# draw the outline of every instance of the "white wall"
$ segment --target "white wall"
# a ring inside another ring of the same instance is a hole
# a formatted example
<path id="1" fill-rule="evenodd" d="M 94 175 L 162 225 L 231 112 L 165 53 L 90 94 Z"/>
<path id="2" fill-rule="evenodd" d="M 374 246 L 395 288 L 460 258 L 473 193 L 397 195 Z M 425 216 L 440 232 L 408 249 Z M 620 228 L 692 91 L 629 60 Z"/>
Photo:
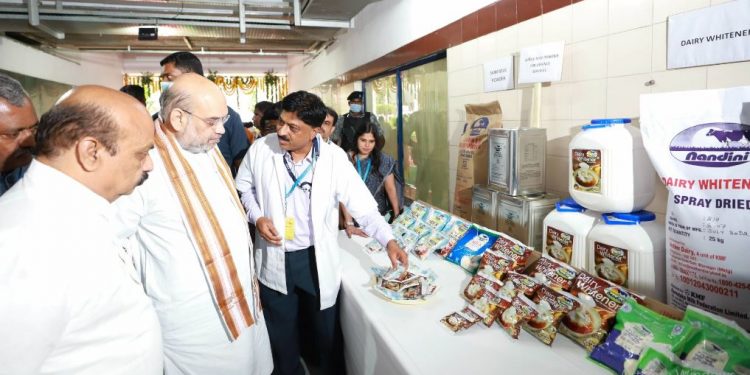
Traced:
<path id="1" fill-rule="evenodd" d="M 671 15 L 724 2 L 717 0 L 586 0 L 448 49 L 449 126 L 451 189 L 455 186 L 456 164 L 460 131 L 465 121 L 464 104 L 498 100 L 503 108 L 504 127 L 516 127 L 528 120 L 531 101 L 531 87 L 526 85 L 510 91 L 483 93 L 482 63 L 518 52 L 521 48 L 545 42 L 564 40 L 566 44 L 562 80 L 544 86 L 542 97 L 542 127 L 547 128 L 548 139 L 547 158 L 547 190 L 565 196 L 568 182 L 567 147 L 571 137 L 580 130 L 580 126 L 595 118 L 616 117 L 639 118 L 639 94 L 750 85 L 750 62 L 716 65 L 666 71 L 666 18 Z M 666 209 L 667 191 L 656 178 L 657 195 L 648 209 L 663 215 Z M 644 84 L 651 80 L 656 81 L 652 87 Z"/>
<path id="2" fill-rule="evenodd" d="M 369 5 L 354 18 L 354 28 L 337 37 L 337 41 L 310 63 L 305 66 L 305 60 L 296 59 L 290 60 L 289 75 L 289 83 L 290 91 L 311 88 L 376 59 L 475 11 L 495 1 L 493 0 L 434 1 L 430 0 L 385 0 Z"/>
<path id="3" fill-rule="evenodd" d="M 196 53 L 201 62 L 204 67 L 204 73 L 207 75 L 209 70 L 216 71 L 220 74 L 262 74 L 270 70 L 283 74 L 287 72 L 288 63 L 286 56 L 262 56 L 212 55 Z M 123 57 L 123 71 L 126 73 L 138 73 L 149 72 L 159 75 L 161 71 L 160 61 L 170 53 L 166 52 L 162 54 L 125 54 Z"/>
<path id="4" fill-rule="evenodd" d="M 65 52 L 65 56 L 76 62 L 74 62 L 51 55 L 17 42 L 4 36 L 0 36 L 0 69 L 39 78 L 71 85 L 96 84 L 116 89 L 122 87 L 122 58 L 117 54 Z"/>

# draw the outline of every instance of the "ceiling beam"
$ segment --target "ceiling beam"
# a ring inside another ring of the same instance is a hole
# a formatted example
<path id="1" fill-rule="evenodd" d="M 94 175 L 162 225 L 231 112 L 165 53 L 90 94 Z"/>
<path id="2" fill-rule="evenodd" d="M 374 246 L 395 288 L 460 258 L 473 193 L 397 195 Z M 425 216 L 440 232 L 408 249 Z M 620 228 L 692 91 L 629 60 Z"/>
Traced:
<path id="1" fill-rule="evenodd" d="M 30 25 L 60 40 L 65 38 L 65 34 L 62 32 L 49 27 L 40 23 L 39 6 L 38 0 L 28 0 L 28 20 Z"/>

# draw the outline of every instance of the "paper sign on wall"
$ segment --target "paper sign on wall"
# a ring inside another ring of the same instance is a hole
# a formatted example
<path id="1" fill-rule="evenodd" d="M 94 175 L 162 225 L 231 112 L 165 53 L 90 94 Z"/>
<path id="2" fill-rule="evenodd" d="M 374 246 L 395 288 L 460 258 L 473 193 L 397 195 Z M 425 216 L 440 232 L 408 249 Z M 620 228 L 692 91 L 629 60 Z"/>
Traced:
<path id="1" fill-rule="evenodd" d="M 562 41 L 524 48 L 520 52 L 519 75 L 518 83 L 529 83 L 559 81 L 561 79 L 564 47 L 564 42 Z"/>
<path id="2" fill-rule="evenodd" d="M 750 60 L 750 0 L 738 0 L 715 6 L 668 17 L 668 56 L 667 65 L 670 69 Z"/>
<path id="3" fill-rule="evenodd" d="M 491 62 L 484 63 L 484 92 L 507 90 L 514 88 L 513 79 L 513 56 L 508 56 Z"/>

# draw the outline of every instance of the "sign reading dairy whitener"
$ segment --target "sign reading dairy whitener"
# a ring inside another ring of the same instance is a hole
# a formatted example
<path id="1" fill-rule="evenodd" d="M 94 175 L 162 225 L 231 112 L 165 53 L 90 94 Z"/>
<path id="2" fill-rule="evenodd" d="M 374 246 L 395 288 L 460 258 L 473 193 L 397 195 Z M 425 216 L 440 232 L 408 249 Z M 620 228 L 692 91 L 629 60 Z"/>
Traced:
<path id="1" fill-rule="evenodd" d="M 750 328 L 750 259 L 748 249 L 750 241 L 750 87 L 695 91 L 645 95 L 641 96 L 641 127 L 645 146 L 657 172 L 670 193 L 666 215 L 667 255 L 667 294 L 670 303 L 681 308 L 693 305 L 735 320 L 746 329 Z"/>
<path id="2" fill-rule="evenodd" d="M 738 0 L 669 17 L 668 24 L 667 65 L 669 69 L 742 61 L 750 60 L 750 0 Z"/>

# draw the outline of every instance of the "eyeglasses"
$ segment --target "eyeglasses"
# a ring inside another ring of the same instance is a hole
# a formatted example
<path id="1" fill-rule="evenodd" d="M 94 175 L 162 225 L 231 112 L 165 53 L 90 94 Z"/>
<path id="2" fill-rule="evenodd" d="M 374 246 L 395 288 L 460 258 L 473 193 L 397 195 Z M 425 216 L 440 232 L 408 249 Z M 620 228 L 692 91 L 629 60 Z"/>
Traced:
<path id="1" fill-rule="evenodd" d="M 36 135 L 38 124 L 31 125 L 33 126 L 15 130 L 10 132 L 0 133 L 0 139 L 8 141 L 14 141 L 18 140 L 21 135 L 27 132 L 32 136 Z"/>
<path id="2" fill-rule="evenodd" d="M 182 111 L 188 114 L 197 118 L 203 122 L 211 127 L 215 127 L 219 125 L 220 124 L 224 124 L 229 120 L 230 116 L 229 114 L 223 117 L 215 117 L 207 119 L 198 116 L 186 110 L 182 109 L 179 109 Z"/>

